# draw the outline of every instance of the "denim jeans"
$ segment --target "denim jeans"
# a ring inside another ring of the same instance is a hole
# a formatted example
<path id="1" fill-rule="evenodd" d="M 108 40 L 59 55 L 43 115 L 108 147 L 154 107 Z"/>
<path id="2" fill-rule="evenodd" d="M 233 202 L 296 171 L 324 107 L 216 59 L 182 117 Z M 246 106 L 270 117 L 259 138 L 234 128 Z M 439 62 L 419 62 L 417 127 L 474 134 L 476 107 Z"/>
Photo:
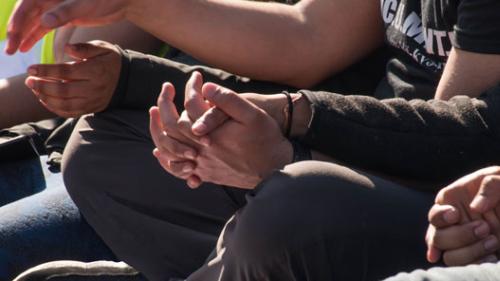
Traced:
<path id="1" fill-rule="evenodd" d="M 31 195 L 37 193 L 45 189 L 46 184 L 40 160 L 35 158 L 33 159 L 22 160 L 13 162 L 0 163 L 0 207 Z"/>
<path id="2" fill-rule="evenodd" d="M 46 262 L 56 260 L 73 260 L 84 261 L 107 260 L 116 260 L 114 255 L 81 216 L 78 210 L 67 193 L 60 174 L 51 174 L 43 168 L 39 158 L 0 165 L 0 201 L 3 206 L 0 209 L 0 280 L 10 280 L 21 272 L 33 266 Z M 46 189 L 45 173 L 49 185 Z"/>

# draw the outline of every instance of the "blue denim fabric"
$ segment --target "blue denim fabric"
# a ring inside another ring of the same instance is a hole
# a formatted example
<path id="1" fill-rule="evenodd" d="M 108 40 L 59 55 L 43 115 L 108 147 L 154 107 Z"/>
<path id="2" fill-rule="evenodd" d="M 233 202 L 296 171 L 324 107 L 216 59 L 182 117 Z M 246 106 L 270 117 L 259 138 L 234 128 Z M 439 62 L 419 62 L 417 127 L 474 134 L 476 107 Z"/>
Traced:
<path id="1" fill-rule="evenodd" d="M 40 160 L 36 158 L 35 159 L 31 159 L 12 162 L 0 163 L 0 206 L 2 206 L 38 192 L 42 191 L 46 185 Z"/>
<path id="2" fill-rule="evenodd" d="M 81 216 L 77 208 L 67 193 L 60 174 L 50 174 L 46 171 L 49 187 L 45 188 L 44 170 L 38 158 L 19 162 L 0 165 L 0 202 L 7 205 L 0 207 L 0 280 L 10 280 L 21 272 L 33 266 L 46 262 L 56 260 L 77 260 L 81 261 L 112 260 L 116 259 L 113 254 Z"/>

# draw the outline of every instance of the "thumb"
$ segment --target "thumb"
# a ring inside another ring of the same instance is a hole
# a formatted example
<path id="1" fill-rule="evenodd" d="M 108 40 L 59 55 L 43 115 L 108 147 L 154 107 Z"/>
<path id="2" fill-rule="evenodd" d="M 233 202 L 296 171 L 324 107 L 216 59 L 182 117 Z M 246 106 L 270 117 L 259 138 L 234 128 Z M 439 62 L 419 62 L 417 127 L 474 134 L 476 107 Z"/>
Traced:
<path id="1" fill-rule="evenodd" d="M 450 205 L 444 205 L 434 204 L 428 214 L 428 219 L 429 223 L 433 225 L 436 228 L 442 228 L 449 227 L 460 222 L 461 215 L 458 209 Z"/>
<path id="2" fill-rule="evenodd" d="M 478 192 L 472 201 L 470 205 L 471 209 L 479 213 L 484 213 L 492 209 L 498 205 L 500 201 L 500 176 L 489 175 L 484 177 L 481 182 L 480 188 Z"/>
<path id="3" fill-rule="evenodd" d="M 253 122 L 259 117 L 262 112 L 258 107 L 233 91 L 212 83 L 208 83 L 203 86 L 202 91 L 203 96 L 212 104 L 224 112 L 230 117 L 236 121 L 246 124 Z"/>
<path id="4" fill-rule="evenodd" d="M 42 17 L 42 25 L 47 28 L 52 29 L 65 25 L 78 18 L 83 16 L 87 14 L 87 9 L 89 5 L 85 5 L 89 1 L 73 0 L 66 0 L 61 3 L 46 13 Z"/>
<path id="5" fill-rule="evenodd" d="M 99 41 L 94 41 L 86 43 L 67 44 L 65 48 L 65 52 L 71 57 L 75 59 L 82 60 L 91 58 L 106 54 L 110 52 L 110 50 L 102 45 L 103 42 Z"/>
<path id="6" fill-rule="evenodd" d="M 184 107 L 188 114 L 191 120 L 195 120 L 201 117 L 210 107 L 208 103 L 206 103 L 202 95 L 203 78 L 200 72 L 194 71 L 186 84 L 185 90 Z"/>

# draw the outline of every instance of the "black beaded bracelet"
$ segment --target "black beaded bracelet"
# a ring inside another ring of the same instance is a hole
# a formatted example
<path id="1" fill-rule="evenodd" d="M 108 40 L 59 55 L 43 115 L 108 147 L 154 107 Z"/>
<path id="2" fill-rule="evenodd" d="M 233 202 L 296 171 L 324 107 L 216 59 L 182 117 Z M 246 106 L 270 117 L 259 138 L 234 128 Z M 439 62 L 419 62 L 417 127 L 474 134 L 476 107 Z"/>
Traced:
<path id="1" fill-rule="evenodd" d="M 285 134 L 284 134 L 286 138 L 290 138 L 291 130 L 292 126 L 293 114 L 294 110 L 293 105 L 293 101 L 291 95 L 286 91 L 283 92 L 283 94 L 287 97 L 288 107 L 284 110 L 286 110 L 285 115 Z"/>
<path id="2" fill-rule="evenodd" d="M 304 146 L 303 144 L 296 140 L 290 140 L 291 143 L 293 148 L 293 158 L 292 163 L 303 161 L 305 161 L 312 160 L 312 156 L 311 151 L 308 147 Z"/>

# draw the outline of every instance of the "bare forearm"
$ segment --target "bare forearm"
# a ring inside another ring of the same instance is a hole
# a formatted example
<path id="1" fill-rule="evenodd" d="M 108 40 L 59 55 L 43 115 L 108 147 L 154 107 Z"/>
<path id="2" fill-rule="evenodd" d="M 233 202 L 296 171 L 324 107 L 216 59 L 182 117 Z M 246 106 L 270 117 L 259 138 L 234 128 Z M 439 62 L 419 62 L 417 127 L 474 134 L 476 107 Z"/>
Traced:
<path id="1" fill-rule="evenodd" d="M 130 20 L 169 43 L 207 63 L 234 73 L 256 79 L 283 83 L 298 87 L 306 87 L 317 82 L 333 72 L 340 70 L 366 54 L 379 44 L 377 21 L 377 4 L 359 0 L 343 1 L 305 0 L 294 6 L 272 3 L 225 0 L 146 0 L 132 2 L 128 15 Z M 371 22 L 371 27 L 361 28 L 366 22 Z M 361 30 L 353 33 L 351 28 Z M 367 8 L 355 9 L 358 5 Z"/>
<path id="2" fill-rule="evenodd" d="M 436 95 L 436 99 L 448 100 L 457 95 L 466 95 L 472 97 L 478 97 L 486 91 L 500 83 L 500 55 L 472 53 L 454 48 L 451 52 L 437 90 Z"/>
<path id="3" fill-rule="evenodd" d="M 45 109 L 31 92 L 24 84 L 24 81 L 28 75 L 23 74 L 6 79 L 0 79 L 0 103 L 2 107 L 0 111 L 0 128 L 7 128 L 21 123 L 41 120 L 56 116 L 54 114 Z"/>

